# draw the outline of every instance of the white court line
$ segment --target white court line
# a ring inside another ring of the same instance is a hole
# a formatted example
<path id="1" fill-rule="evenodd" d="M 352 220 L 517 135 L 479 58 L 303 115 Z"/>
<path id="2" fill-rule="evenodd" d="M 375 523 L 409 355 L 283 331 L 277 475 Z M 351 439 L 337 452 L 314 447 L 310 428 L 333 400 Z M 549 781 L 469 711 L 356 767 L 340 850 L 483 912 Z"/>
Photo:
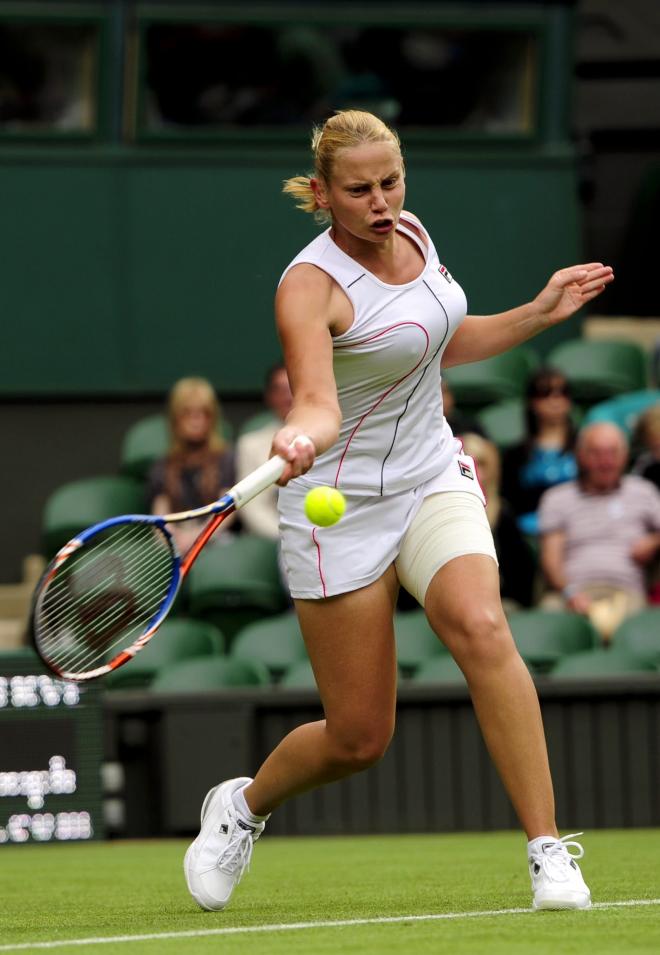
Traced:
<path id="1" fill-rule="evenodd" d="M 0 945 L 0 952 L 53 949 L 71 946 L 98 945 L 116 943 L 193 938 L 290 931 L 320 928 L 331 928 L 431 921 L 453 920 L 523 914 L 532 914 L 532 908 L 511 908 L 507 909 L 387 917 L 381 917 L 328 921 L 320 921 L 244 926 L 133 935 L 84 938 L 65 940 L 20 943 Z M 593 903 L 592 909 L 660 905 L 660 898 Z"/>

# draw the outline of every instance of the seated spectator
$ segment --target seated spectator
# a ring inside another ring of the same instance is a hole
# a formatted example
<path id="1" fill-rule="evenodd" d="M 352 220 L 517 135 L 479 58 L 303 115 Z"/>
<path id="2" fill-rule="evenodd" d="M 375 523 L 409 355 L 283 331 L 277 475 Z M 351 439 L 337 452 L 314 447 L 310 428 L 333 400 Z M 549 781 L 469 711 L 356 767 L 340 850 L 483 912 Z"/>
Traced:
<path id="1" fill-rule="evenodd" d="M 578 437 L 576 452 L 579 466 L 579 479 L 548 490 L 543 496 L 540 504 L 541 562 L 547 581 L 555 593 L 543 599 L 543 606 L 564 606 L 589 617 L 605 643 L 609 640 L 624 617 L 641 609 L 647 603 L 645 571 L 660 549 L 660 491 L 650 482 L 635 475 L 625 475 L 628 453 L 626 437 L 613 423 L 599 422 L 583 428 Z"/>
<path id="2" fill-rule="evenodd" d="M 272 421 L 260 428 L 240 435 L 236 445 L 236 462 L 237 474 L 239 481 L 266 461 L 270 455 L 272 439 L 291 409 L 292 397 L 286 369 L 279 363 L 268 372 L 265 384 L 264 403 L 273 413 Z M 241 509 L 241 524 L 249 533 L 272 539 L 278 539 L 279 516 L 277 506 L 278 486 L 271 486 Z"/>
<path id="3" fill-rule="evenodd" d="M 171 437 L 170 449 L 166 457 L 154 463 L 148 477 L 148 493 L 152 513 L 165 514 L 201 507 L 217 499 L 235 483 L 233 453 L 218 430 L 221 418 L 220 406 L 212 385 L 205 378 L 182 378 L 173 386 L 168 399 L 168 414 Z M 199 532 L 203 520 L 172 525 L 171 530 L 180 553 L 184 554 Z M 213 539 L 225 537 L 232 518 L 224 520 Z"/>
<path id="4" fill-rule="evenodd" d="M 536 372 L 528 382 L 525 407 L 526 437 L 520 444 L 512 446 L 504 454 L 502 465 L 502 495 L 510 504 L 524 533 L 531 535 L 538 533 L 538 520 L 537 509 L 542 494 L 549 488 L 557 484 L 575 479 L 577 475 L 577 467 L 573 450 L 575 430 L 571 417 L 571 399 L 568 383 L 560 371 L 548 367 Z"/>
<path id="5" fill-rule="evenodd" d="M 632 468 L 632 472 L 651 481 L 660 489 L 660 403 L 650 407 L 640 415 L 635 428 L 632 443 L 637 452 L 637 456 Z"/>
<path id="6" fill-rule="evenodd" d="M 503 605 L 508 613 L 532 605 L 536 571 L 534 556 L 530 547 L 518 527 L 512 510 L 507 502 L 500 496 L 500 457 L 497 447 L 491 442 L 477 434 L 467 433 L 462 438 L 465 452 L 474 458 L 480 482 L 486 496 L 486 512 L 493 535 L 499 564 L 500 588 Z"/>
<path id="7" fill-rule="evenodd" d="M 483 437 L 487 437 L 483 428 L 475 417 L 461 410 L 456 407 L 454 395 L 449 384 L 444 375 L 441 377 L 441 387 L 444 415 L 454 435 L 459 439 L 466 433 L 470 433 L 479 435 Z"/>

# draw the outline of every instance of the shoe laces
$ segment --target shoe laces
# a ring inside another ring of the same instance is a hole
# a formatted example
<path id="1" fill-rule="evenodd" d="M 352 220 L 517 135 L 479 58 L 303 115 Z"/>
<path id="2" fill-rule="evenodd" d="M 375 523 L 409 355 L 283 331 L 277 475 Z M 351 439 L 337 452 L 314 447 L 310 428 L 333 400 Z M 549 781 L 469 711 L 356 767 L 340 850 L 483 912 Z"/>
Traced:
<path id="1" fill-rule="evenodd" d="M 538 863 L 547 877 L 555 881 L 566 881 L 570 879 L 574 871 L 570 864 L 575 860 L 580 859 L 584 856 L 584 850 L 581 844 L 572 840 L 576 837 L 584 835 L 580 832 L 565 836 L 553 843 L 544 845 L 541 851 L 534 855 L 534 861 Z M 568 851 L 575 848 L 575 852 Z"/>
<path id="2" fill-rule="evenodd" d="M 229 839 L 219 857 L 217 865 L 220 870 L 229 876 L 236 876 L 236 881 L 239 882 L 244 872 L 249 869 L 253 848 L 253 843 L 258 837 L 260 833 L 241 826 L 238 819 L 234 818 L 234 822 Z"/>

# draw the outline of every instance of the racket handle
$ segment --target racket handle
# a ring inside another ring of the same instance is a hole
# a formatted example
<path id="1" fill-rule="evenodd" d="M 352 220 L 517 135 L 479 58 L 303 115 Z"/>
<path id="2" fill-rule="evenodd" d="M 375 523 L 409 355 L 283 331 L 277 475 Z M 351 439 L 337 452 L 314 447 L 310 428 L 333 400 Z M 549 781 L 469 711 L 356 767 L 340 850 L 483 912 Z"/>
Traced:
<path id="1" fill-rule="evenodd" d="M 240 508 L 251 500 L 257 495 L 278 480 L 284 470 L 286 463 L 280 456 L 274 456 L 231 488 L 227 494 L 234 500 L 236 509 Z"/>

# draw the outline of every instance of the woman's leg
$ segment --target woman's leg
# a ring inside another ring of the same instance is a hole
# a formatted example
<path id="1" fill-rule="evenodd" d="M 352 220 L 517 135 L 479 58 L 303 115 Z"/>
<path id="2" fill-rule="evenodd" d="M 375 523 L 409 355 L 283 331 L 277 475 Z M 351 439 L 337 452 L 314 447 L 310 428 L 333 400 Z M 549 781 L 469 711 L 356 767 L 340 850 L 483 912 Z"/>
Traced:
<path id="1" fill-rule="evenodd" d="M 392 619 L 398 588 L 394 567 L 390 567 L 383 577 L 371 585 L 341 596 L 320 600 L 297 600 L 296 608 L 324 708 L 325 719 L 300 726 L 287 735 L 266 760 L 244 792 L 247 806 L 256 816 L 265 816 L 288 798 L 366 768 L 380 759 L 389 744 L 394 727 L 396 696 L 396 654 Z"/>
<path id="2" fill-rule="evenodd" d="M 432 579 L 425 598 L 425 609 L 432 627 L 448 648 L 465 674 L 478 720 L 489 751 L 522 825 L 530 840 L 540 835 L 557 835 L 554 798 L 538 698 L 530 675 L 516 648 L 501 606 L 498 573 L 495 562 L 485 555 L 475 554 L 455 558 L 440 568 Z"/>

